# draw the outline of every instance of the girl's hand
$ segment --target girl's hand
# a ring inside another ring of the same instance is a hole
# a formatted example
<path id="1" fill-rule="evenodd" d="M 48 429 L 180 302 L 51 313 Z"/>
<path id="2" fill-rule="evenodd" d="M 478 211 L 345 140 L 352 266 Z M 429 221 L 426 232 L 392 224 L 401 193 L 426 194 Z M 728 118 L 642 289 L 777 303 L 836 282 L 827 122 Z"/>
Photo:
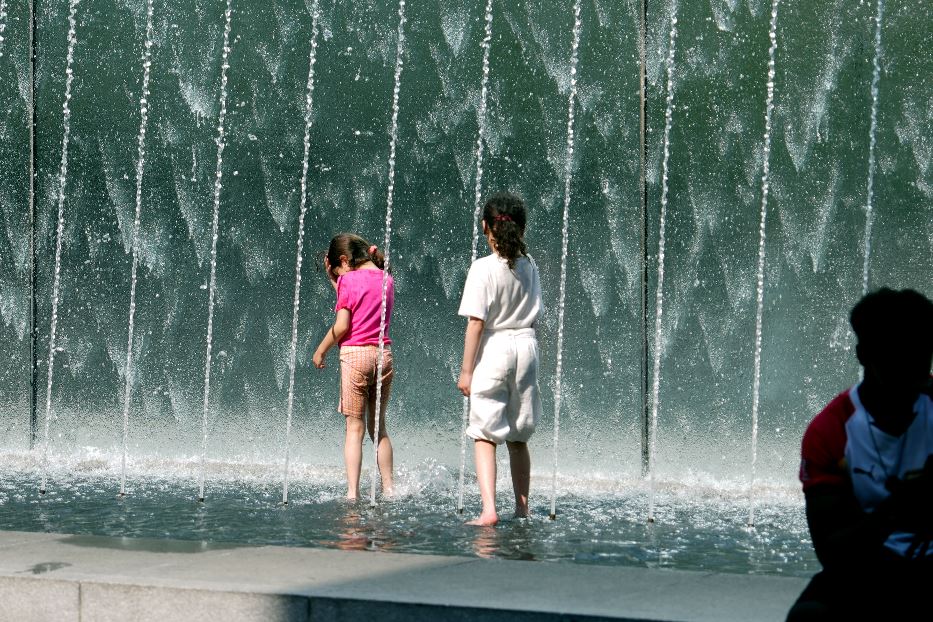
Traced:
<path id="1" fill-rule="evenodd" d="M 321 369 L 325 368 L 325 362 L 326 352 L 322 352 L 321 350 L 316 350 L 313 356 L 313 363 L 316 368 Z"/>
<path id="2" fill-rule="evenodd" d="M 457 387 L 464 396 L 469 397 L 470 395 L 470 389 L 472 381 L 472 372 L 461 371 L 459 379 L 457 383 Z"/>

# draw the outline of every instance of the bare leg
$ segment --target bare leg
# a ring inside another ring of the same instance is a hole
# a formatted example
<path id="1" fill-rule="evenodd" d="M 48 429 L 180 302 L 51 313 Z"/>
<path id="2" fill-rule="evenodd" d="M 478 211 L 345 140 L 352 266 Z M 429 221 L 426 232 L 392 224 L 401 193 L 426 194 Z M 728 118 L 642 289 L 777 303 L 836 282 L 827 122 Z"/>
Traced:
<path id="1" fill-rule="evenodd" d="M 531 463 L 527 443 L 523 442 L 507 442 L 510 458 L 510 467 L 515 499 L 515 516 L 521 518 L 528 516 L 528 500 L 530 484 L 530 469 Z"/>
<path id="2" fill-rule="evenodd" d="M 380 472 L 382 487 L 382 493 L 386 496 L 392 496 L 394 492 L 393 465 L 393 450 L 391 442 L 389 438 L 384 418 L 380 416 L 379 429 L 378 468 Z M 368 422 L 368 432 L 371 440 L 374 440 L 374 432 L 375 424 L 374 417 L 370 416 Z M 373 395 L 369 405 L 371 416 L 375 409 L 375 397 Z M 383 407 L 383 416 L 385 412 L 385 407 Z"/>
<path id="3" fill-rule="evenodd" d="M 393 466 L 393 450 L 391 442 L 387 434 L 383 433 L 380 438 L 379 444 L 378 461 L 378 467 L 380 472 L 382 483 L 382 495 L 391 497 L 394 493 Z"/>
<path id="4" fill-rule="evenodd" d="M 346 416 L 346 432 L 344 454 L 347 477 L 347 499 L 355 501 L 359 496 L 359 484 L 362 460 L 362 443 L 364 431 L 364 425 L 361 418 Z"/>
<path id="5" fill-rule="evenodd" d="M 491 526 L 497 524 L 498 520 L 495 505 L 496 481 L 496 444 L 483 440 L 475 440 L 475 455 L 476 469 L 482 502 L 482 512 L 478 518 L 467 522 L 468 525 Z"/>

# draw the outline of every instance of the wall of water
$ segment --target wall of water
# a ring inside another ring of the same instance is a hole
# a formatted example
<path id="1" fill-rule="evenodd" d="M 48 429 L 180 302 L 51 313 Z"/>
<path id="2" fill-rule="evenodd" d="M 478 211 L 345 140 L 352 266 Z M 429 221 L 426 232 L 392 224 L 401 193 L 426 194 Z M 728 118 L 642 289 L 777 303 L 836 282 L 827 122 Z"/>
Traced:
<path id="1" fill-rule="evenodd" d="M 693 474 L 745 481 L 749 472 L 756 275 L 770 3 L 765 0 L 682 0 L 678 6 L 657 465 L 660 474 L 681 479 Z M 845 315 L 861 293 L 875 3 L 780 3 L 765 289 L 759 476 L 784 483 L 794 481 L 800 433 L 817 408 L 858 377 Z M 657 227 L 671 4 L 649 3 L 647 42 L 648 110 L 648 254 L 641 250 L 638 1 L 583 1 L 569 258 L 560 460 L 562 474 L 613 477 L 640 473 L 642 409 L 641 344 L 655 317 L 641 314 L 642 269 L 647 260 L 649 301 L 657 280 Z M 271 462 L 284 460 L 285 416 L 312 0 L 234 1 L 220 216 L 208 458 Z M 399 462 L 410 467 L 430 457 L 454 469 L 458 463 L 461 403 L 455 388 L 464 324 L 455 314 L 470 255 L 485 1 L 416 0 L 408 3 L 392 251 L 398 298 L 392 338 L 398 367 L 389 419 Z M 129 443 L 130 462 L 142 456 L 195 457 L 199 451 L 224 10 L 223 0 L 156 0 L 140 240 Z M 143 53 L 146 29 L 145 0 L 83 0 L 77 5 L 63 251 L 50 447 L 53 454 L 120 451 Z M 332 234 L 352 230 L 383 245 L 398 4 L 321 0 L 309 177 L 292 456 L 299 462 L 340 465 L 336 357 L 323 373 L 310 367 L 310 354 L 332 317 L 332 292 L 317 264 Z M 520 0 L 494 3 L 484 187 L 515 189 L 526 197 L 531 212 L 528 243 L 540 267 L 548 310 L 541 327 L 546 418 L 535 446 L 537 465 L 549 464 L 572 15 L 571 2 Z M 933 95 L 929 5 L 902 0 L 886 2 L 880 88 L 871 284 L 918 288 L 929 295 L 933 261 Z M 28 166 L 28 16 L 23 2 L 8 3 L 0 60 L 0 192 L 5 237 L 0 240 L 0 448 L 28 448 L 30 380 Z M 46 378 L 63 120 L 69 3 L 37 1 L 36 354 L 39 379 Z"/>
<path id="2" fill-rule="evenodd" d="M 0 305 L 0 420 L 0 446 L 22 449 L 28 446 L 29 424 L 29 405 L 31 389 L 30 316 L 31 287 L 30 282 L 29 162 L 30 158 L 28 105 L 30 89 L 28 61 L 29 17 L 27 3 L 2 2 L 0 6 L 0 172 Z"/>

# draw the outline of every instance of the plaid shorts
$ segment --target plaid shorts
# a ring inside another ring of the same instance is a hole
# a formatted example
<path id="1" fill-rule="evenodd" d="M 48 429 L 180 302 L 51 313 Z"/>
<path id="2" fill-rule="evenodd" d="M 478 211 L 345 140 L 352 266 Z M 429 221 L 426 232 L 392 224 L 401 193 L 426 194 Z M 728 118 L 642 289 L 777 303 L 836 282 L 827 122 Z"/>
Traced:
<path id="1" fill-rule="evenodd" d="M 372 415 L 375 411 L 379 352 L 379 347 L 375 345 L 365 345 L 363 346 L 341 346 L 340 351 L 340 402 L 337 411 L 349 417 L 363 418 L 367 411 Z M 383 367 L 380 420 L 384 421 L 394 373 L 392 353 L 389 347 L 385 345 Z"/>

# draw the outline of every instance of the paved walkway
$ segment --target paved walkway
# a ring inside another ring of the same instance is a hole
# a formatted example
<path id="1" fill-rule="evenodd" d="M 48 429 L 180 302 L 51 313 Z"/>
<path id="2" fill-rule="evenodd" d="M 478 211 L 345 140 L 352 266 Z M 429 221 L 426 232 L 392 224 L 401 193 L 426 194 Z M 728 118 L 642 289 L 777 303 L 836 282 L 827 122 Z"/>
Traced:
<path id="1" fill-rule="evenodd" d="M 174 620 L 292 622 L 376 619 L 380 622 L 408 620 L 499 621 L 644 620 L 709 621 L 781 620 L 807 581 L 801 579 L 555 563 L 281 547 L 251 547 L 183 541 L 99 537 L 0 531 L 0 622 L 63 621 L 170 621 Z"/>

